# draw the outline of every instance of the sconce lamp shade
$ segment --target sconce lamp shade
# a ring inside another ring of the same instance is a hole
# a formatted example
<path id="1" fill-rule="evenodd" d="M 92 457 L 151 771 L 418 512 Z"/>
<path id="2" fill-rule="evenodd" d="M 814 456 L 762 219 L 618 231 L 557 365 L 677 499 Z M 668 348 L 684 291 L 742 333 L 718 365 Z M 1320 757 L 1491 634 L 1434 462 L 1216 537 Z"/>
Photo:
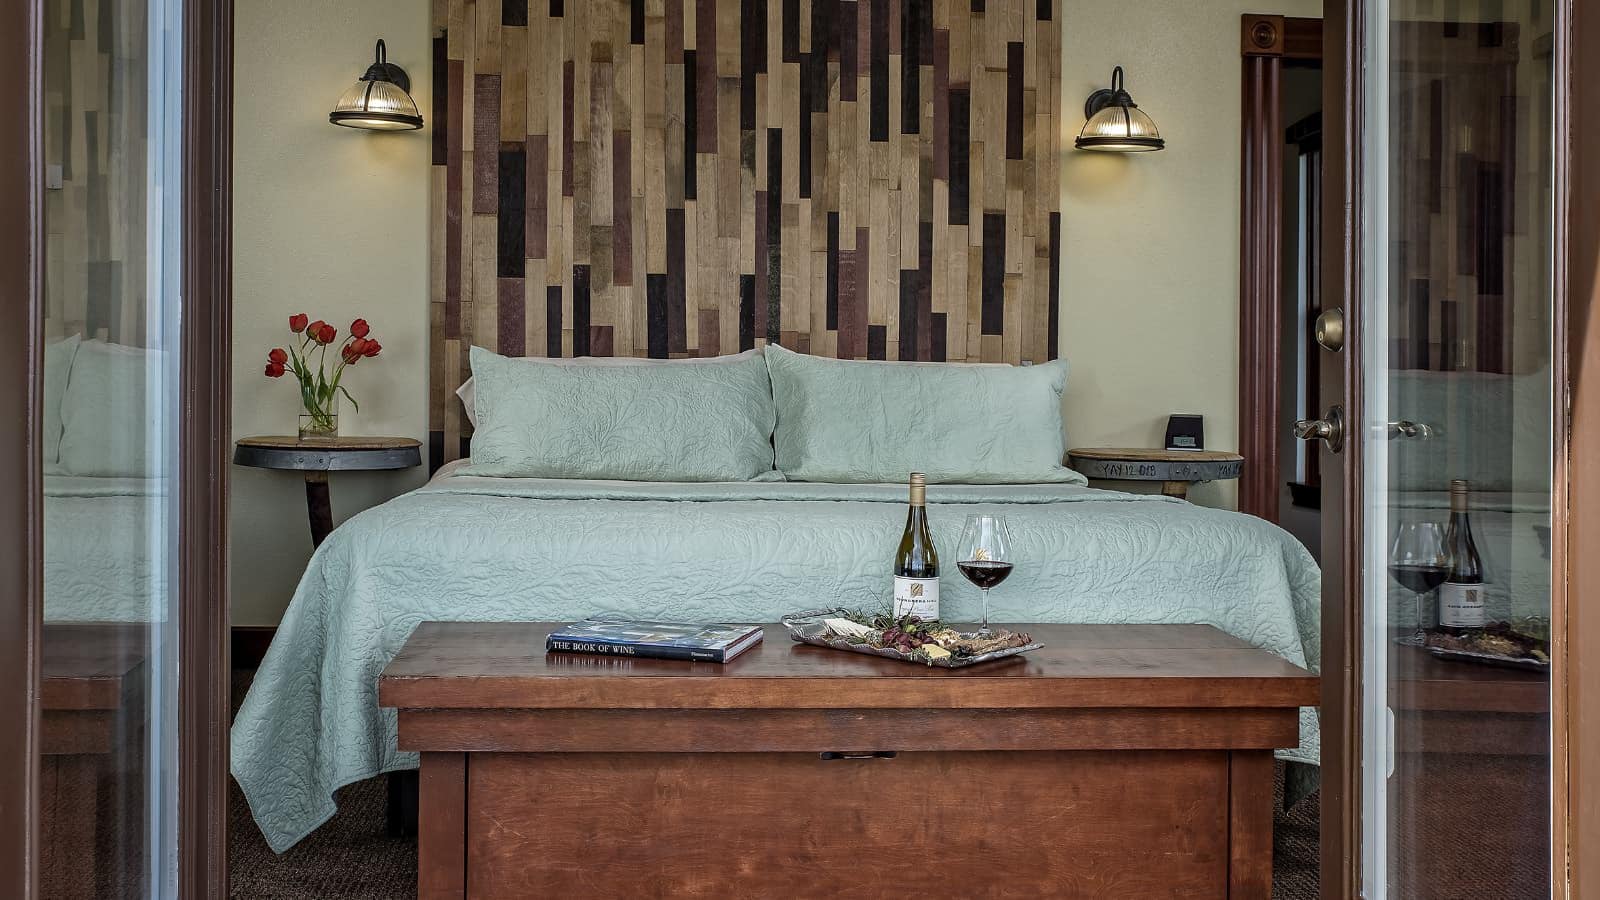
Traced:
<path id="1" fill-rule="evenodd" d="M 1123 87 L 1123 69 L 1119 66 L 1114 69 L 1111 89 L 1096 90 L 1086 101 L 1085 108 L 1086 122 L 1075 142 L 1077 149 L 1117 152 L 1159 151 L 1166 145 L 1153 120 L 1136 105 Z"/>
<path id="2" fill-rule="evenodd" d="M 330 123 L 347 127 L 385 131 L 416 130 L 422 127 L 423 119 L 415 102 L 409 94 L 409 78 L 399 66 L 387 63 L 385 42 L 378 40 L 374 62 L 360 79 L 339 98 L 329 116 Z"/>

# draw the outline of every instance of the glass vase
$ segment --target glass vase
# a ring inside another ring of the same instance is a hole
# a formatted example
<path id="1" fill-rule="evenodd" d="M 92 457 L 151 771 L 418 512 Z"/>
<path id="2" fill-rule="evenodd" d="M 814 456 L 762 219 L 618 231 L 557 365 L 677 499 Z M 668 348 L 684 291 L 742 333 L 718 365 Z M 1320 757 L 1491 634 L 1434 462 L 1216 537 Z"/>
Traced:
<path id="1" fill-rule="evenodd" d="M 298 419 L 298 435 L 301 440 L 331 440 L 338 437 L 338 398 L 336 396 L 321 404 L 304 404 Z"/>

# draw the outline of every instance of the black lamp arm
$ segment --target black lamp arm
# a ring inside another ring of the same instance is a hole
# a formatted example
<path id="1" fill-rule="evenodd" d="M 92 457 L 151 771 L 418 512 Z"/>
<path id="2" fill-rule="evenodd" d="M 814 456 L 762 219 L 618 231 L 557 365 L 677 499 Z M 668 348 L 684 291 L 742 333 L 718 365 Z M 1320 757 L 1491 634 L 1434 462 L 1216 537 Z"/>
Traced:
<path id="1" fill-rule="evenodd" d="M 1114 67 L 1110 89 L 1098 89 L 1088 97 L 1085 104 L 1085 119 L 1092 118 L 1097 113 L 1109 106 L 1137 107 L 1124 87 L 1124 73 L 1121 65 Z"/>
<path id="2" fill-rule="evenodd" d="M 395 83 L 402 90 L 409 94 L 410 90 L 410 82 L 409 77 L 403 68 L 395 64 L 387 63 L 386 42 L 382 39 L 378 39 L 375 48 L 375 60 L 361 79 L 367 81 L 383 80 Z"/>

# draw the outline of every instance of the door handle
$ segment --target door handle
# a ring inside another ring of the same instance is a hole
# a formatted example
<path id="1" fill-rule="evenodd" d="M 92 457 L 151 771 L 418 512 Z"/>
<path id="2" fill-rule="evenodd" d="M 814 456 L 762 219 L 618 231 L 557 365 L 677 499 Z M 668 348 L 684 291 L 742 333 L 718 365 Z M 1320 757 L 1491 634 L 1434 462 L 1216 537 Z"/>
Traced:
<path id="1" fill-rule="evenodd" d="M 1322 440 L 1330 452 L 1337 453 L 1342 450 L 1345 429 L 1342 408 L 1334 404 L 1322 419 L 1304 419 L 1296 421 L 1293 431 L 1295 437 L 1302 440 Z"/>
<path id="2" fill-rule="evenodd" d="M 1327 310 L 1320 314 L 1315 322 L 1314 331 L 1314 338 L 1320 346 L 1329 351 L 1336 352 L 1342 349 L 1345 339 L 1345 324 L 1342 309 L 1336 307 Z"/>

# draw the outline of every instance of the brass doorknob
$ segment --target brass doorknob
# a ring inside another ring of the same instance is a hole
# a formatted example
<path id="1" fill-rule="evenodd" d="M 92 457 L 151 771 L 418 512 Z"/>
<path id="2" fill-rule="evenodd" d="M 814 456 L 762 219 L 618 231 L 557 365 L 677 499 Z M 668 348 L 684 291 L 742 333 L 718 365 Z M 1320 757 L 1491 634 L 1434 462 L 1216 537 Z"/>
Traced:
<path id="1" fill-rule="evenodd" d="M 1337 352 L 1343 348 L 1345 340 L 1345 323 L 1342 309 L 1335 307 L 1327 310 L 1320 314 L 1316 320 L 1314 330 L 1314 335 L 1318 344 L 1327 350 Z"/>
<path id="2" fill-rule="evenodd" d="M 1294 437 L 1303 440 L 1322 440 L 1331 452 L 1338 453 L 1342 448 L 1344 437 L 1344 422 L 1341 406 L 1333 405 L 1322 419 L 1303 419 L 1296 422 L 1293 429 Z"/>

